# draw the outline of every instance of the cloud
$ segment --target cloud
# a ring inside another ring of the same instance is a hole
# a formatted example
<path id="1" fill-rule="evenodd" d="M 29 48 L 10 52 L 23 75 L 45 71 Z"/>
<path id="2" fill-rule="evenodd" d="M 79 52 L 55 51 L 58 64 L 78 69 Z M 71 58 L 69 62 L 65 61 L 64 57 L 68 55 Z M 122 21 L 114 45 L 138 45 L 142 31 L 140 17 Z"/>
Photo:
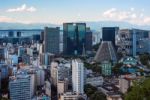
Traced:
<path id="1" fill-rule="evenodd" d="M 11 8 L 6 11 L 9 12 L 35 12 L 37 9 L 35 7 L 31 6 L 32 7 L 28 7 L 26 6 L 28 5 L 24 4 L 19 7 L 15 8 Z"/>
<path id="2" fill-rule="evenodd" d="M 0 16 L 0 22 L 14 22 L 16 21 L 12 18 L 10 18 L 6 16 Z"/>
<path id="3" fill-rule="evenodd" d="M 14 18 L 13 18 L 6 16 L 1 16 L 0 14 L 0 22 L 4 22 L 13 23 L 21 23 L 28 24 L 34 22 L 32 21 L 21 20 Z"/>
<path id="4" fill-rule="evenodd" d="M 112 8 L 110 9 L 109 9 L 103 12 L 102 17 L 102 19 L 116 21 L 125 21 L 133 24 L 144 25 L 150 25 L 150 16 L 148 16 L 144 15 L 142 11 L 140 12 L 139 13 L 140 9 L 138 12 L 134 9 L 136 8 L 130 8 L 130 9 L 125 11 L 116 9 L 117 8 Z"/>

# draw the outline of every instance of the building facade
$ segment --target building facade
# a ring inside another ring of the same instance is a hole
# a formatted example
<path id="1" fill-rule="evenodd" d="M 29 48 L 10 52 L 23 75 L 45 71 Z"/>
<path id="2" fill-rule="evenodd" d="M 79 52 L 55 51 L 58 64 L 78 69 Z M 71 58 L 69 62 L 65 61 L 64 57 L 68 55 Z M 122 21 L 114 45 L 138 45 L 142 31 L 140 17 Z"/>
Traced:
<path id="1" fill-rule="evenodd" d="M 64 54 L 71 55 L 81 55 L 83 50 L 84 45 L 85 47 L 85 42 L 86 28 L 86 24 L 84 23 L 64 23 L 63 26 L 63 42 L 64 40 L 63 44 L 64 42 L 63 48 Z"/>
<path id="2" fill-rule="evenodd" d="M 31 89 L 33 89 L 32 85 L 32 81 L 30 80 L 32 80 L 30 75 L 16 75 L 18 76 L 14 76 L 10 77 L 9 81 L 9 85 L 10 97 L 11 100 L 31 100 L 33 95 L 33 90 Z"/>
<path id="3" fill-rule="evenodd" d="M 118 52 L 122 52 L 124 55 L 135 56 L 138 54 L 149 53 L 150 53 L 150 42 L 149 35 L 149 31 L 144 30 L 132 29 L 121 29 L 123 30 L 119 30 L 118 34 L 117 39 Z"/>
<path id="4" fill-rule="evenodd" d="M 73 92 L 77 93 L 78 94 L 83 94 L 84 92 L 84 66 L 83 62 L 80 61 L 82 60 L 76 59 L 74 60 L 72 60 L 72 82 Z"/>
<path id="5" fill-rule="evenodd" d="M 111 41 L 114 47 L 116 47 L 115 40 L 116 40 L 116 36 L 119 30 L 119 27 L 103 27 L 102 30 L 102 40 L 105 41 Z"/>
<path id="6" fill-rule="evenodd" d="M 59 44 L 60 42 L 59 43 L 60 39 L 60 28 L 59 27 L 53 28 L 51 28 L 45 27 L 44 32 L 44 49 L 45 53 L 48 53 L 59 54 L 60 48 Z"/>

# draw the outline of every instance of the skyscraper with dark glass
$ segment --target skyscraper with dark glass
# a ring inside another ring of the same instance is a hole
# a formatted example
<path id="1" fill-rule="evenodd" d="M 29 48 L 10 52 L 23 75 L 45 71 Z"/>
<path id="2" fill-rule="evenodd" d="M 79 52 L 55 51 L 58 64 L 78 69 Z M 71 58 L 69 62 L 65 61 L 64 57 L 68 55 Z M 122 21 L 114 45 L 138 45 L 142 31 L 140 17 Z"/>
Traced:
<path id="1" fill-rule="evenodd" d="M 56 27 L 52 28 L 54 27 L 47 28 L 49 27 L 45 27 L 44 32 L 44 49 L 45 53 L 48 53 L 59 54 L 60 44 L 59 46 L 60 40 L 60 28 L 58 27 L 54 28 Z"/>
<path id="2" fill-rule="evenodd" d="M 115 38 L 119 30 L 119 27 L 103 27 L 102 30 L 102 40 L 105 41 L 110 41 L 114 44 L 112 45 L 116 47 L 115 42 Z"/>
<path id="3" fill-rule="evenodd" d="M 63 35 L 64 47 L 63 45 L 64 50 L 64 54 L 71 55 L 81 55 L 84 48 L 86 35 L 86 24 L 84 23 L 64 23 L 63 26 Z"/>

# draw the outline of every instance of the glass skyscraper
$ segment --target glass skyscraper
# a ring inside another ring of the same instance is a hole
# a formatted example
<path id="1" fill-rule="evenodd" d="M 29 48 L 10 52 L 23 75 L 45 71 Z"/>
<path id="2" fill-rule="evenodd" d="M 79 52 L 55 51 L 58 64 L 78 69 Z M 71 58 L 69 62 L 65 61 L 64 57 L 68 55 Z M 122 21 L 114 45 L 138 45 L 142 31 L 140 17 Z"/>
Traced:
<path id="1" fill-rule="evenodd" d="M 84 23 L 64 23 L 63 26 L 63 35 L 64 47 L 63 45 L 64 49 L 64 53 L 68 55 L 81 55 L 84 48 L 86 35 L 86 24 Z"/>
<path id="2" fill-rule="evenodd" d="M 119 31 L 119 27 L 103 27 L 102 30 L 102 40 L 105 41 L 110 41 L 114 44 L 112 45 L 116 47 L 115 43 L 115 39 L 118 32 Z"/>

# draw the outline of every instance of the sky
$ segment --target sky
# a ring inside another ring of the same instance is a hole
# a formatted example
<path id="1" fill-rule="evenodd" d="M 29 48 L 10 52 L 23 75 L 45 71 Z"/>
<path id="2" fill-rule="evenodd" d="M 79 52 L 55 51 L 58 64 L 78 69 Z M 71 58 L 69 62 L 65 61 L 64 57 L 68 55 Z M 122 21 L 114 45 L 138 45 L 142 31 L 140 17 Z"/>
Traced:
<path id="1" fill-rule="evenodd" d="M 64 22 L 88 21 L 121 21 L 128 22 L 133 24 L 142 25 L 150 25 L 150 14 L 149 10 L 150 8 L 149 3 L 150 5 L 150 0 L 0 0 L 0 22 L 9 22 L 30 23 L 44 23 L 61 24 Z"/>

